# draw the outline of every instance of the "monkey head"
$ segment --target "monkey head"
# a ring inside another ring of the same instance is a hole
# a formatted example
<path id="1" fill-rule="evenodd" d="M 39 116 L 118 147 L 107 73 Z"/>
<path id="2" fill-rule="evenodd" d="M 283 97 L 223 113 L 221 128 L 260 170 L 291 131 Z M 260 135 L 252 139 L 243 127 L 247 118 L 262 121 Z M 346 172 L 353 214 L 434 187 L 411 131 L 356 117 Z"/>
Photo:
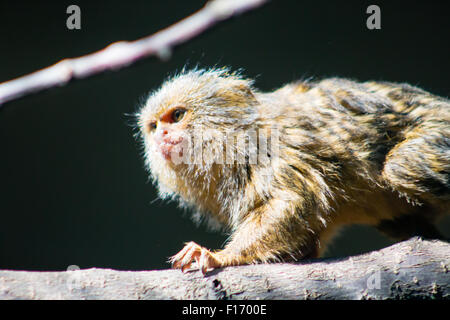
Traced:
<path id="1" fill-rule="evenodd" d="M 231 73 L 227 69 L 201 70 L 184 71 L 168 80 L 158 89 L 150 94 L 145 104 L 138 114 L 138 123 L 143 142 L 145 161 L 153 179 L 158 182 L 161 197 L 167 197 L 180 192 L 188 186 L 192 189 L 195 182 L 205 185 L 199 187 L 210 187 L 212 179 L 216 178 L 222 164 L 217 159 L 218 155 L 223 156 L 226 136 L 226 132 L 244 130 L 253 126 L 258 115 L 256 105 L 255 91 L 252 87 L 252 82 L 243 78 L 235 73 Z"/>

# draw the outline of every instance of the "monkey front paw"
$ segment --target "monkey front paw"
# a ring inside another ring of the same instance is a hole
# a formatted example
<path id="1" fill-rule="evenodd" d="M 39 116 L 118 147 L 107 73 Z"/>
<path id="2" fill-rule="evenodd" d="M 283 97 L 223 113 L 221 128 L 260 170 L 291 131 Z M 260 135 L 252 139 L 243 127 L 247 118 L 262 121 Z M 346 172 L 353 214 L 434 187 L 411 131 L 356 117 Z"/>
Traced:
<path id="1" fill-rule="evenodd" d="M 175 255 L 171 257 L 169 261 L 172 263 L 172 267 L 177 269 L 181 269 L 183 272 L 191 267 L 193 262 L 195 261 L 198 267 L 204 275 L 210 269 L 217 268 L 223 266 L 216 254 L 213 253 L 207 249 L 199 245 L 194 242 L 188 242 L 185 246 L 180 252 Z"/>

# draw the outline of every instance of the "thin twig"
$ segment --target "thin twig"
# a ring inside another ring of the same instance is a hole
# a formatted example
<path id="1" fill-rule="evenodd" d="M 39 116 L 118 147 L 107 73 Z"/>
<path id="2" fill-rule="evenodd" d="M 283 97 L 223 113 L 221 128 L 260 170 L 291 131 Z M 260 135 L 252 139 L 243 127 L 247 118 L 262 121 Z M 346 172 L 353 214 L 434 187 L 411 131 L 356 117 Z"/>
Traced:
<path id="1" fill-rule="evenodd" d="M 15 100 L 24 96 L 57 86 L 62 86 L 74 79 L 81 79 L 110 70 L 116 70 L 130 65 L 149 56 L 158 56 L 165 59 L 170 55 L 172 48 L 200 34 L 214 25 L 231 17 L 262 5 L 269 0 L 210 0 L 201 10 L 171 26 L 152 35 L 132 42 L 121 41 L 114 43 L 99 51 L 78 58 L 66 59 L 46 68 L 10 81 L 0 83 L 0 106 L 9 101 Z"/>

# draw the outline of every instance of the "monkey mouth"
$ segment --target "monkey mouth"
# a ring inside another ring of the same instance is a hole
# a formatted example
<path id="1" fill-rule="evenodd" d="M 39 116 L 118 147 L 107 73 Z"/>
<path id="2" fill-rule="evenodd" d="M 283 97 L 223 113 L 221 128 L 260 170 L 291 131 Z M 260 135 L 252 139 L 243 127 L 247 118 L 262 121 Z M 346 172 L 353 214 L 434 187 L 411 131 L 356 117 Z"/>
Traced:
<path id="1" fill-rule="evenodd" d="M 159 149 L 164 159 L 169 161 L 172 160 L 172 156 L 177 155 L 178 157 L 182 157 L 183 155 L 183 149 L 180 145 L 183 139 L 179 138 L 181 139 L 171 140 L 173 139 L 162 140 L 162 141 L 158 143 Z"/>

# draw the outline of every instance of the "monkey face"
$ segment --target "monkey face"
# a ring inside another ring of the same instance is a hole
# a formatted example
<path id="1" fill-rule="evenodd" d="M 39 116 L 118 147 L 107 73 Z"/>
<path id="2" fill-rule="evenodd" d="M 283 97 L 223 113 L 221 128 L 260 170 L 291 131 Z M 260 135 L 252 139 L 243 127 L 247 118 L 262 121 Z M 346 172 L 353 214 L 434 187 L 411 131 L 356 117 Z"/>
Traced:
<path id="1" fill-rule="evenodd" d="M 186 138 L 185 132 L 188 120 L 188 110 L 182 105 L 177 105 L 167 109 L 162 114 L 155 116 L 149 118 L 151 119 L 144 120 L 144 125 L 143 123 L 146 138 L 151 143 L 155 145 L 156 151 L 160 153 L 166 161 L 171 161 L 175 156 L 182 157 L 183 155 L 183 143 Z"/>
<path id="2" fill-rule="evenodd" d="M 150 95 L 146 104 L 141 111 L 139 125 L 146 144 L 152 152 L 148 156 L 158 154 L 170 165 L 182 163 L 187 164 L 198 163 L 193 159 L 199 151 L 203 153 L 202 159 L 208 158 L 208 152 L 202 152 L 205 147 L 219 149 L 224 139 L 224 131 L 242 127 L 247 125 L 253 121 L 255 112 L 250 110 L 256 101 L 252 93 L 250 82 L 230 73 L 225 68 L 223 70 L 195 70 L 183 73 L 167 81 L 157 90 Z M 201 140 L 195 148 L 195 140 Z"/>
<path id="3" fill-rule="evenodd" d="M 167 166 L 180 172 L 184 168 L 191 167 L 191 171 L 195 165 L 195 170 L 205 169 L 207 165 L 218 161 L 213 157 L 219 153 L 223 152 L 226 137 L 224 132 L 221 128 L 209 127 L 199 124 L 200 121 L 196 119 L 197 115 L 193 109 L 189 109 L 178 103 L 176 106 L 167 108 L 159 115 L 154 115 L 143 121 L 144 140 L 147 146 L 148 152 L 147 156 L 149 157 L 161 159 Z"/>
<path id="4" fill-rule="evenodd" d="M 172 196 L 179 183 L 182 176 L 177 169 L 177 159 L 183 157 L 186 153 L 184 146 L 189 139 L 186 139 L 187 126 L 189 115 L 189 111 L 182 104 L 177 104 L 156 111 L 152 108 L 144 107 L 139 116 L 139 126 L 144 149 L 144 157 L 146 166 L 149 170 L 154 182 L 158 182 L 158 188 L 160 196 L 164 198 Z"/>
<path id="5" fill-rule="evenodd" d="M 220 70 L 195 70 L 182 73 L 168 80 L 157 90 L 151 93 L 139 114 L 139 125 L 144 144 L 146 164 L 155 182 L 169 195 L 170 191 L 177 192 L 184 185 L 192 186 L 195 181 L 204 177 L 204 181 L 210 181 L 213 172 L 220 171 L 226 159 L 224 146 L 227 142 L 228 132 L 233 133 L 247 129 L 253 125 L 258 115 L 256 108 L 257 102 L 250 81 L 244 79 L 235 74 L 231 74 L 225 69 Z M 235 145 L 226 150 L 235 152 Z M 200 187 L 206 186 L 204 182 L 197 182 Z"/>

